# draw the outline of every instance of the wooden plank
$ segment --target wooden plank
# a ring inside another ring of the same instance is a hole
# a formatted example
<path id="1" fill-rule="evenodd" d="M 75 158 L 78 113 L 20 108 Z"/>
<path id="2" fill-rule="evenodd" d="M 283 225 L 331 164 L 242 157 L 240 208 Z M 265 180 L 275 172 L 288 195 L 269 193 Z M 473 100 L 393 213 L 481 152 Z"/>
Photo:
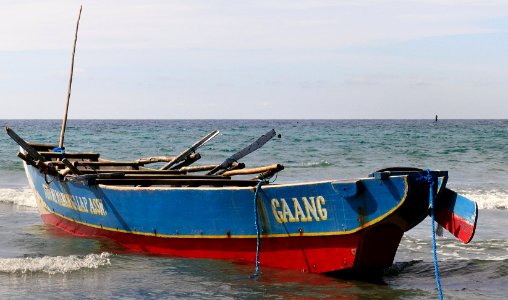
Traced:
<path id="1" fill-rule="evenodd" d="M 188 172 L 193 172 L 208 171 L 213 169 L 218 166 L 216 165 L 201 165 L 197 166 L 191 166 L 183 167 L 178 170 Z"/>
<path id="2" fill-rule="evenodd" d="M 80 166 L 98 167 L 105 166 L 123 166 L 138 167 L 139 165 L 138 163 L 134 162 L 128 162 L 108 161 L 77 161 L 77 165 Z"/>
<path id="3" fill-rule="evenodd" d="M 122 179 L 122 180 L 127 179 L 134 179 L 141 180 L 146 179 L 150 180 L 155 179 L 201 179 L 205 180 L 222 179 L 230 179 L 230 177 L 217 176 L 213 175 L 196 175 L 176 174 L 125 174 L 125 175 Z"/>
<path id="4" fill-rule="evenodd" d="M 89 174 L 70 176 L 66 176 L 65 179 L 66 181 L 81 182 L 85 182 L 89 183 L 95 181 L 93 180 L 102 179 L 117 179 L 122 178 L 126 175 L 122 172 L 111 172 L 113 173 L 93 174 Z"/>
<path id="5" fill-rule="evenodd" d="M 35 161 L 30 158 L 30 157 L 26 155 L 21 152 L 18 152 L 17 156 L 26 162 L 26 163 L 35 167 L 38 167 Z"/>
<path id="6" fill-rule="evenodd" d="M 36 150 L 38 151 L 42 150 L 46 150 L 45 151 L 54 149 L 54 148 L 58 146 L 53 144 L 37 143 L 27 142 L 28 144 Z"/>
<path id="7" fill-rule="evenodd" d="M 186 172 L 178 170 L 156 170 L 152 169 L 148 170 L 144 169 L 140 170 L 120 170 L 108 169 L 90 170 L 86 170 L 80 169 L 80 171 L 84 174 L 108 173 L 121 172 L 127 174 L 185 174 Z"/>
<path id="8" fill-rule="evenodd" d="M 73 163 L 77 165 L 75 166 L 94 167 L 109 166 L 114 167 L 112 166 L 125 167 L 138 167 L 138 164 L 135 162 L 128 162 L 106 161 L 73 161 Z M 64 163 L 60 161 L 46 161 L 46 163 L 56 165 L 63 165 Z"/>
<path id="9" fill-rule="evenodd" d="M 79 175 L 83 174 L 77 167 L 66 158 L 63 158 L 62 161 L 67 168 L 68 169 L 73 173 L 77 175 Z"/>
<path id="10" fill-rule="evenodd" d="M 172 166 L 170 169 L 175 170 L 177 170 L 183 167 L 184 167 L 188 166 L 201 158 L 201 155 L 198 153 L 193 153 L 190 155 L 184 160 L 178 164 Z"/>
<path id="11" fill-rule="evenodd" d="M 279 170 L 277 169 L 269 170 L 260 174 L 252 179 L 253 180 L 265 180 L 270 178 L 280 171 L 284 169 L 283 168 Z"/>
<path id="12" fill-rule="evenodd" d="M 201 186 L 219 186 L 217 187 L 226 186 L 255 186 L 259 181 L 247 180 L 240 180 L 218 179 L 96 179 L 89 183 L 92 184 L 119 185 L 146 186 L 160 185 L 169 186 L 190 186 L 194 187 Z"/>
<path id="13" fill-rule="evenodd" d="M 72 173 L 71 169 L 70 168 L 66 168 L 57 172 L 59 173 L 59 174 L 62 178 L 71 173 Z"/>
<path id="14" fill-rule="evenodd" d="M 214 174 L 217 175 L 221 175 L 227 171 L 229 171 L 241 169 L 245 168 L 245 164 L 243 163 L 233 162 L 229 168 L 227 169 L 221 169 Z"/>
<path id="15" fill-rule="evenodd" d="M 230 177 L 217 176 L 213 175 L 197 175 L 175 174 L 140 174 L 126 173 L 122 171 L 116 172 L 80 174 L 84 176 L 77 176 L 76 178 L 100 179 L 104 179 L 139 180 L 167 179 L 191 179 L 214 180 L 219 180 L 230 179 Z M 114 175 L 116 177 L 110 177 Z M 107 178 L 104 176 L 110 176 Z"/>
<path id="16" fill-rule="evenodd" d="M 39 152 L 41 155 L 47 158 L 64 158 L 62 157 L 78 159 L 77 158 L 81 159 L 85 159 L 98 160 L 100 155 L 99 153 L 91 152 L 65 152 L 65 154 L 58 152 L 46 151 L 42 151 L 44 152 Z"/>
<path id="17" fill-rule="evenodd" d="M 162 162 L 169 162 L 171 161 L 176 157 L 172 156 L 157 156 L 155 157 L 141 158 L 135 161 L 137 163 L 140 165 Z"/>

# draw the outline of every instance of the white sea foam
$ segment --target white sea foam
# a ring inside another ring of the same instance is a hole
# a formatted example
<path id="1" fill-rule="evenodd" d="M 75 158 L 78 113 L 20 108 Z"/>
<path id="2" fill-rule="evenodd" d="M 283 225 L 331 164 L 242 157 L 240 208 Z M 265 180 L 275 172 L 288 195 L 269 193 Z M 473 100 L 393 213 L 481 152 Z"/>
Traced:
<path id="1" fill-rule="evenodd" d="M 508 191 L 496 190 L 489 190 L 485 191 L 465 191 L 460 193 L 469 199 L 477 202 L 479 209 L 508 209 Z"/>
<path id="2" fill-rule="evenodd" d="M 50 274 L 62 274 L 84 269 L 96 269 L 102 266 L 110 265 L 110 253 L 104 252 L 100 254 L 89 254 L 85 256 L 78 256 L 74 255 L 53 257 L 47 256 L 31 258 L 6 258 L 0 259 L 0 272 L 5 273 L 16 273 L 23 274 L 39 272 Z"/>
<path id="3" fill-rule="evenodd" d="M 25 188 L 0 188 L 0 202 L 9 203 L 21 206 L 33 207 L 37 207 L 36 201 L 34 196 L 32 190 L 27 187 Z"/>

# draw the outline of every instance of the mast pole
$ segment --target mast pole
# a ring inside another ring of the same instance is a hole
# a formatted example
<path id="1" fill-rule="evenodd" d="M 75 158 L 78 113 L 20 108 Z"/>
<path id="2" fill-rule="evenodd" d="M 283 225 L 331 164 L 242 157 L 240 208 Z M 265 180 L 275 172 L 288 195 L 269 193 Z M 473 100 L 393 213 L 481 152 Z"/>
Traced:
<path id="1" fill-rule="evenodd" d="M 78 18 L 76 25 L 76 26 L 72 56 L 70 72 L 70 76 L 68 84 L 68 90 L 66 103 L 64 117 L 62 121 L 62 126 L 60 136 L 59 145 L 58 147 L 63 149 L 64 137 L 66 127 L 68 112 L 69 105 L 71 93 L 71 89 L 73 76 L 73 72 L 75 53 L 78 34 L 79 24 L 82 10 L 82 6 L 80 6 L 80 8 Z"/>

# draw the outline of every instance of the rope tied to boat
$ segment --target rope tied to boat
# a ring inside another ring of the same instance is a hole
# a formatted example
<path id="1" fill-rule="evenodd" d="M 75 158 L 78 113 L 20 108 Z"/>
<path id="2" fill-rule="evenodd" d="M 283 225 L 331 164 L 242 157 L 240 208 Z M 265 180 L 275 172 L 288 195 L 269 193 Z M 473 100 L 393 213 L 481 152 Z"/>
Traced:
<path id="1" fill-rule="evenodd" d="M 260 235 L 259 216 L 257 203 L 258 195 L 261 190 L 261 186 L 264 184 L 268 184 L 270 183 L 269 179 L 274 176 L 273 175 L 273 174 L 269 176 L 265 176 L 261 175 L 260 180 L 257 185 L 255 190 L 253 203 L 254 203 L 255 226 L 256 232 L 256 241 L 257 241 L 256 245 L 255 268 L 255 273 L 250 277 L 253 278 L 258 278 L 260 274 L 259 269 L 259 265 Z M 274 182 L 275 180 L 271 181 Z"/>
<path id="2" fill-rule="evenodd" d="M 259 261 L 260 239 L 260 231 L 258 211 L 257 202 L 258 195 L 262 185 L 268 183 L 267 179 L 266 178 L 262 178 L 258 183 L 255 190 L 253 204 L 254 202 L 254 208 L 256 236 L 256 242 L 257 240 L 256 246 L 255 267 L 255 273 L 250 277 L 255 278 L 259 277 L 260 272 L 259 271 Z"/>
<path id="3" fill-rule="evenodd" d="M 434 203 L 434 199 L 437 192 L 437 177 L 431 173 L 430 169 L 425 169 L 424 173 L 420 174 L 420 177 L 416 180 L 426 181 L 429 185 L 429 201 L 431 218 L 432 228 L 432 235 L 433 257 L 435 274 L 437 289 L 438 289 L 439 299 L 443 300 L 443 295 L 440 280 L 439 269 L 437 257 L 436 235 L 435 224 Z"/>

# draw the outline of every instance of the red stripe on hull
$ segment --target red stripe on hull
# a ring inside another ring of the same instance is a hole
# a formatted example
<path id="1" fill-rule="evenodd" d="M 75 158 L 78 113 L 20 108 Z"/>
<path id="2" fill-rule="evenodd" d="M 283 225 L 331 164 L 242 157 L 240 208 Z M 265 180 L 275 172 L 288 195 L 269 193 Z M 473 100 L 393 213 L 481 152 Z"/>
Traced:
<path id="1" fill-rule="evenodd" d="M 400 239 L 398 230 L 393 238 L 387 231 L 383 238 L 383 242 L 393 240 L 391 248 L 382 250 L 387 247 L 379 247 L 377 238 L 365 240 L 369 235 L 361 232 L 345 235 L 335 236 L 272 237 L 261 239 L 260 253 L 259 258 L 260 266 L 277 268 L 298 270 L 303 272 L 324 273 L 346 269 L 377 268 L 383 268 L 391 265 Z M 120 232 L 96 228 L 73 222 L 52 214 L 43 214 L 42 218 L 45 223 L 56 226 L 75 235 L 82 236 L 99 236 L 109 238 L 118 242 L 129 249 L 157 254 L 191 258 L 204 258 L 223 259 L 255 263 L 256 238 L 173 238 L 150 236 Z M 356 253 L 363 253 L 369 257 L 361 257 Z M 374 246 L 374 249 L 366 249 L 365 245 Z M 357 251 L 360 245 L 363 245 L 361 251 Z M 374 237 L 378 235 L 370 235 Z"/>

